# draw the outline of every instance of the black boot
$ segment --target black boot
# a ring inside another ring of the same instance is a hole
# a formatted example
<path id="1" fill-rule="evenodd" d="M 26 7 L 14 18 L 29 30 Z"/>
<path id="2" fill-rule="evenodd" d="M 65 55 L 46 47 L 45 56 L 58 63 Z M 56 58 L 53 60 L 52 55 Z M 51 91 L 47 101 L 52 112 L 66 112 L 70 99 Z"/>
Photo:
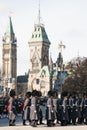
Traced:
<path id="1" fill-rule="evenodd" d="M 25 120 L 23 120 L 23 125 L 27 125 L 25 123 Z"/>
<path id="2" fill-rule="evenodd" d="M 12 121 L 12 126 L 15 126 L 15 120 Z"/>
<path id="3" fill-rule="evenodd" d="M 47 126 L 50 127 L 52 126 L 51 120 L 47 120 Z"/>
<path id="4" fill-rule="evenodd" d="M 12 120 L 9 120 L 9 126 L 12 126 Z"/>
<path id="5" fill-rule="evenodd" d="M 31 121 L 31 126 L 33 127 L 37 127 L 37 122 L 34 120 Z"/>

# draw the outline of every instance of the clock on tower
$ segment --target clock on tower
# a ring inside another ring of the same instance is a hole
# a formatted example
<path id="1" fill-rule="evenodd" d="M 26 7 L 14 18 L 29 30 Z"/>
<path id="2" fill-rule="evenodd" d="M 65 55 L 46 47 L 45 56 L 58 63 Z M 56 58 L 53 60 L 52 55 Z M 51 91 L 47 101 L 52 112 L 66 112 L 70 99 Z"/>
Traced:
<path id="1" fill-rule="evenodd" d="M 9 43 L 10 41 L 10 37 L 6 37 L 6 43 Z"/>

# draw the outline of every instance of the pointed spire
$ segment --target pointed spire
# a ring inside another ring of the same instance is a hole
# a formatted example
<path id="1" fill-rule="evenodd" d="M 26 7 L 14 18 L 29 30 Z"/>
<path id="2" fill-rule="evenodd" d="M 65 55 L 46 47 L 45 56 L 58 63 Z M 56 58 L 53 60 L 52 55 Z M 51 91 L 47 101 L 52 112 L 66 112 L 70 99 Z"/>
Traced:
<path id="1" fill-rule="evenodd" d="M 5 34 L 10 36 L 14 34 L 12 22 L 11 17 L 9 17 L 9 21 L 6 32 L 7 33 Z"/>
<path id="2" fill-rule="evenodd" d="M 51 53 L 50 54 L 49 65 L 52 65 L 53 63 Z"/>
<path id="3" fill-rule="evenodd" d="M 52 72 L 53 68 L 53 63 L 51 53 L 50 55 L 49 64 L 50 68 L 50 72 Z"/>
<path id="4" fill-rule="evenodd" d="M 39 0 L 38 9 L 38 13 L 37 20 L 35 24 L 36 25 L 40 26 L 44 26 L 43 21 L 41 17 L 40 4 L 40 0 Z"/>
<path id="5" fill-rule="evenodd" d="M 13 30 L 13 27 L 11 17 L 9 17 L 9 20 L 6 32 L 5 33 L 2 40 L 3 40 L 4 43 L 10 44 L 11 43 L 12 44 L 17 42 L 17 40 L 15 36 L 15 34 Z"/>
<path id="6" fill-rule="evenodd" d="M 41 17 L 40 16 L 40 0 L 39 0 L 39 4 L 38 8 L 39 6 L 38 11 L 38 25 L 40 25 L 40 21 Z"/>
<path id="7" fill-rule="evenodd" d="M 39 0 L 39 4 L 38 8 L 39 6 L 38 11 L 38 19 L 36 20 L 38 20 L 34 26 L 34 32 L 33 30 L 32 35 L 29 41 L 29 43 L 38 42 L 44 42 L 50 44 L 50 42 L 48 38 L 47 33 L 46 33 L 44 25 L 41 23 L 40 9 L 40 0 Z"/>

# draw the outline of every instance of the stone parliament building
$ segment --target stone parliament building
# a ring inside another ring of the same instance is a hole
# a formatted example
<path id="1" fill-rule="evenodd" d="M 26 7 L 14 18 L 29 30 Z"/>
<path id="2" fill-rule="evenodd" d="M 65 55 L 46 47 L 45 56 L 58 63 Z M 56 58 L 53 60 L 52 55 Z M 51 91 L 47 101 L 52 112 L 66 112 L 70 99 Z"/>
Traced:
<path id="1" fill-rule="evenodd" d="M 4 34 L 2 41 L 3 41 L 2 54 L 2 84 L 5 88 L 6 87 L 6 85 L 8 90 L 13 89 L 15 89 L 18 94 L 23 93 L 24 93 L 27 91 L 31 91 L 35 89 L 41 91 L 43 96 L 46 96 L 48 91 L 51 89 L 53 89 L 55 85 L 55 81 L 57 78 L 58 64 L 58 60 L 57 60 L 55 69 L 53 69 L 53 64 L 51 55 L 49 59 L 49 50 L 51 43 L 47 35 L 44 25 L 40 23 L 40 19 L 38 23 L 34 25 L 34 29 L 31 36 L 30 40 L 28 41 L 30 52 L 30 60 L 29 58 L 30 64 L 30 69 L 28 74 L 24 76 L 18 76 L 17 78 L 17 41 L 13 28 L 11 17 L 9 17 L 9 21 L 7 29 L 5 33 Z M 59 58 L 63 60 L 61 53 L 60 52 Z"/>

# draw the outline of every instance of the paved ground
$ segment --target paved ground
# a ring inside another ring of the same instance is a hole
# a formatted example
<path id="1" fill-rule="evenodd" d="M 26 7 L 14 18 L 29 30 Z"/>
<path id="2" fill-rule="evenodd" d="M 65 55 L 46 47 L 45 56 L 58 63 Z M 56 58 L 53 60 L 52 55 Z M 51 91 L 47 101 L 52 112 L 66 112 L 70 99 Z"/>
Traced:
<path id="1" fill-rule="evenodd" d="M 8 126 L 8 118 L 0 119 L 0 130 L 47 130 L 45 129 L 51 130 L 55 130 L 53 129 L 58 130 L 87 130 L 87 125 L 72 126 L 63 126 L 57 125 L 54 127 L 48 127 L 47 128 L 46 123 L 47 122 L 43 121 L 45 124 L 43 125 L 39 125 L 36 127 L 32 127 L 28 125 L 28 121 L 27 124 L 27 126 L 23 126 L 22 123 L 22 119 L 20 115 L 17 119 L 16 124 L 16 126 Z"/>
<path id="2" fill-rule="evenodd" d="M 5 122 L 1 122 L 0 120 L 0 130 L 47 130 L 45 129 L 51 130 L 55 130 L 53 129 L 58 130 L 87 130 L 87 125 L 71 126 L 63 126 L 57 125 L 54 127 L 47 127 L 46 124 L 42 125 L 38 125 L 37 127 L 32 127 L 28 125 L 28 124 L 27 122 L 27 126 L 23 126 L 22 123 L 21 121 L 20 123 L 20 118 L 18 121 L 17 119 L 16 126 L 8 126 L 8 120 L 5 120 Z M 4 121 L 4 120 L 3 119 L 3 121 Z M 45 123 L 45 122 L 44 121 L 44 123 Z M 1 123 L 2 123 L 2 124 L 1 125 Z"/>
<path id="3" fill-rule="evenodd" d="M 47 130 L 45 129 L 51 130 L 55 130 L 53 129 L 58 130 L 87 130 L 87 126 L 66 126 L 62 127 L 62 126 L 51 127 L 41 126 L 36 127 L 26 126 L 19 125 L 15 126 L 12 126 L 8 127 L 10 126 L 1 127 L 0 130 L 26 130 L 24 129 L 29 130 Z"/>

